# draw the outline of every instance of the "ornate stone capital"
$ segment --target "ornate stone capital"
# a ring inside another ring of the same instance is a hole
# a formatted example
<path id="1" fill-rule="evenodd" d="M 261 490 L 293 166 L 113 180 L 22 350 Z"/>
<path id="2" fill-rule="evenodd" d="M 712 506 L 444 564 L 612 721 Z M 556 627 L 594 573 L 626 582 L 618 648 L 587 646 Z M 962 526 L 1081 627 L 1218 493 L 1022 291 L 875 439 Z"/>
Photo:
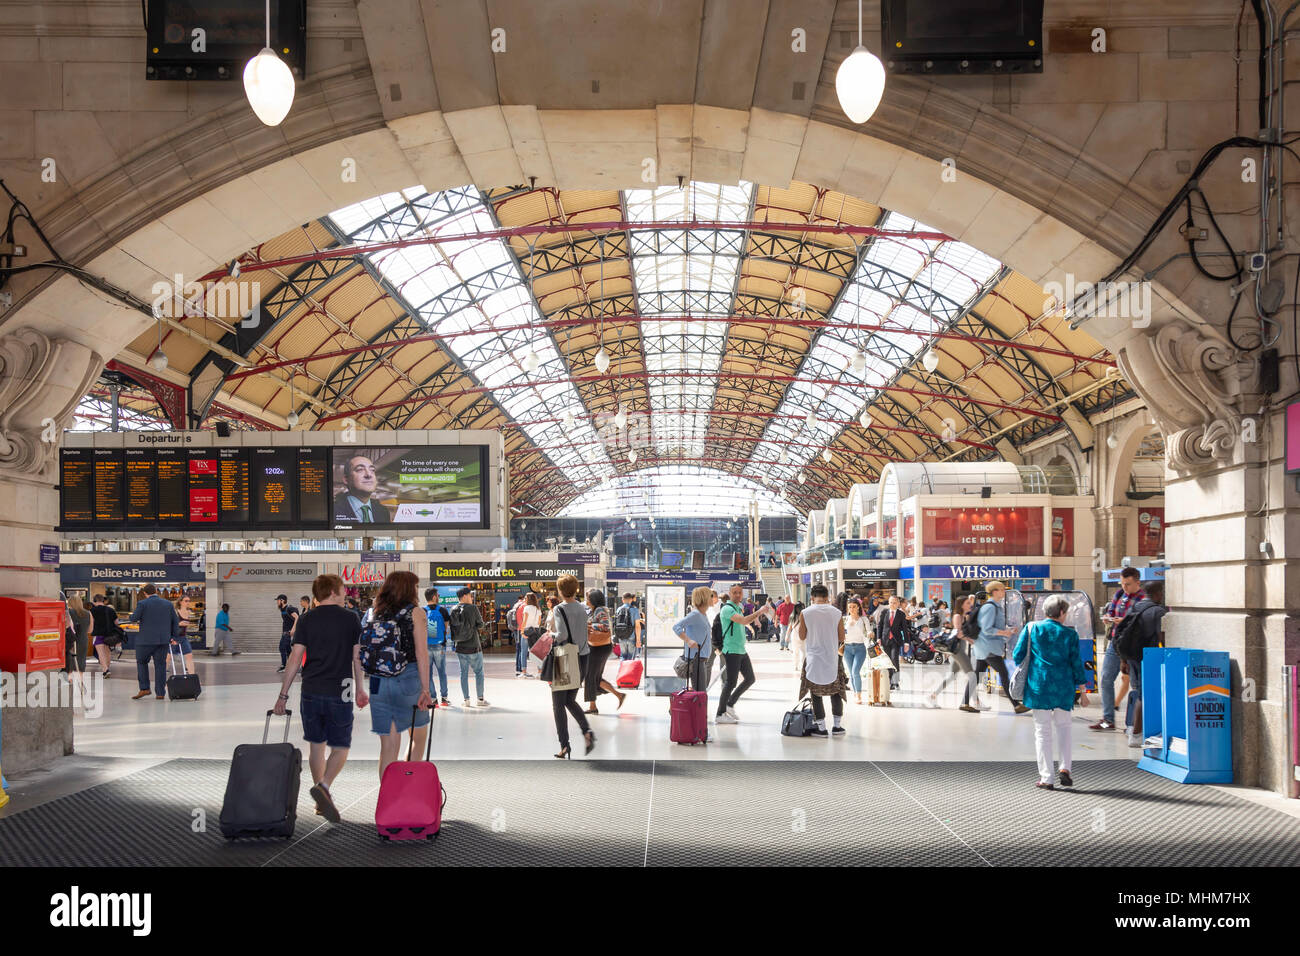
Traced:
<path id="1" fill-rule="evenodd" d="M 1238 440 L 1240 414 L 1237 407 L 1243 379 L 1250 373 L 1254 363 L 1221 342 L 1207 338 L 1186 323 L 1175 321 L 1162 326 L 1153 335 L 1142 335 L 1127 341 L 1117 354 L 1118 366 L 1132 386 L 1145 402 L 1166 439 L 1167 465 L 1185 474 L 1231 460 Z"/>
<path id="2" fill-rule="evenodd" d="M 86 346 L 63 339 L 51 339 L 37 329 L 25 328 L 0 336 L 0 475 L 47 481 L 57 481 L 56 451 L 64 423 L 103 369 L 104 359 Z"/>

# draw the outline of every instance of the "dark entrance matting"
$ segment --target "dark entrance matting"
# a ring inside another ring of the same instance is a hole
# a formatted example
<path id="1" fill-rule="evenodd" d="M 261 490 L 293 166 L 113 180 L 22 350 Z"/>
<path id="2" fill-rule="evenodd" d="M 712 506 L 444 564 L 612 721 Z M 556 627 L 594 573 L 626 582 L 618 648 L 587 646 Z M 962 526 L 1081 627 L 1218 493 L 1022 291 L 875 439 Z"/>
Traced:
<path id="1" fill-rule="evenodd" d="M 292 840 L 226 843 L 216 826 L 229 762 L 177 759 L 0 819 L 0 866 L 516 865 L 807 865 L 1300 866 L 1300 822 L 1280 812 L 1208 787 L 1182 786 L 1140 771 L 1129 761 L 1084 761 L 1075 765 L 1076 791 L 1036 791 L 1032 763 L 955 763 L 620 761 L 445 761 L 439 767 L 449 795 L 441 838 L 433 843 L 385 844 L 378 841 L 372 822 L 378 787 L 375 761 L 351 762 L 333 788 L 345 821 L 332 826 L 314 815 L 305 768 L 297 831 Z"/>

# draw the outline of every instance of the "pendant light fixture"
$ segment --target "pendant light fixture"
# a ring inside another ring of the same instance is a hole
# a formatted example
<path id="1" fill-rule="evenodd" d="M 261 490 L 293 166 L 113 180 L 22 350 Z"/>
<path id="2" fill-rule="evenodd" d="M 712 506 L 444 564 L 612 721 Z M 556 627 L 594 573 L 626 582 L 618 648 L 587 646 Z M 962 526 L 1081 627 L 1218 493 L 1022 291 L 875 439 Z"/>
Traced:
<path id="1" fill-rule="evenodd" d="M 157 322 L 158 344 L 154 354 L 150 360 L 151 366 L 156 370 L 160 371 L 165 370 L 168 366 L 169 360 L 162 348 L 162 328 L 161 317 Z"/>
<path id="2" fill-rule="evenodd" d="M 806 426 L 811 429 L 815 427 L 817 423 L 817 418 L 815 410 L 810 410 L 805 420 Z"/>
<path id="3" fill-rule="evenodd" d="M 575 418 L 572 411 L 570 409 L 566 409 L 562 418 L 562 425 L 565 430 L 573 430 L 575 423 Z"/>
<path id="4" fill-rule="evenodd" d="M 863 429 L 870 429 L 873 420 L 868 410 L 864 409 L 859 418 L 859 423 Z"/>
<path id="5" fill-rule="evenodd" d="M 879 58 L 866 49 L 862 42 L 862 2 L 858 2 L 858 46 L 841 64 L 836 75 L 836 92 L 842 109 L 853 123 L 866 123 L 876 111 L 883 95 L 886 79 L 885 69 Z"/>
<path id="6" fill-rule="evenodd" d="M 524 357 L 522 364 L 525 371 L 529 373 L 536 371 L 540 364 L 540 360 L 535 351 L 530 348 Z"/>
<path id="7" fill-rule="evenodd" d="M 804 473 L 801 471 L 797 473 L 796 478 L 801 485 L 805 479 Z"/>
<path id="8" fill-rule="evenodd" d="M 620 403 L 614 419 L 615 426 L 620 432 L 626 428 L 628 417 L 623 403 Z"/>
<path id="9" fill-rule="evenodd" d="M 926 351 L 922 357 L 922 364 L 927 373 L 934 373 L 938 366 L 939 362 L 939 355 L 931 348 Z"/>
<path id="10" fill-rule="evenodd" d="M 851 360 L 850 367 L 855 372 L 860 373 L 865 370 L 867 363 L 867 357 L 863 351 L 859 348 L 854 354 Z"/>
<path id="11" fill-rule="evenodd" d="M 629 451 L 628 459 L 630 464 L 635 465 L 637 458 L 637 453 L 634 449 Z"/>
<path id="12" fill-rule="evenodd" d="M 294 408 L 295 403 L 294 398 L 293 373 L 291 370 L 289 382 L 290 400 L 289 398 L 290 411 L 286 418 L 287 425 L 291 429 L 297 426 L 299 422 L 299 417 Z"/>
<path id="13" fill-rule="evenodd" d="M 291 70 L 276 54 L 271 47 L 270 20 L 270 0 L 266 1 L 266 46 L 246 64 L 242 75 L 247 98 L 254 113 L 263 124 L 271 127 L 278 126 L 288 114 L 293 102 L 295 90 L 295 81 Z"/>
<path id="14" fill-rule="evenodd" d="M 783 448 L 779 456 L 779 464 L 786 465 L 790 463 L 790 456 L 788 450 Z"/>
<path id="15" fill-rule="evenodd" d="M 602 235 L 598 240 L 599 258 L 599 282 L 600 310 L 598 322 L 598 337 L 600 346 L 594 358 L 594 363 L 599 373 L 603 375 L 607 372 L 610 366 L 610 359 L 604 348 L 603 341 L 603 318 L 604 306 L 603 283 L 604 249 L 604 236 Z"/>
<path id="16" fill-rule="evenodd" d="M 827 448 L 823 450 L 823 451 L 821 456 L 825 462 L 830 463 L 832 460 L 833 455 L 831 449 Z"/>

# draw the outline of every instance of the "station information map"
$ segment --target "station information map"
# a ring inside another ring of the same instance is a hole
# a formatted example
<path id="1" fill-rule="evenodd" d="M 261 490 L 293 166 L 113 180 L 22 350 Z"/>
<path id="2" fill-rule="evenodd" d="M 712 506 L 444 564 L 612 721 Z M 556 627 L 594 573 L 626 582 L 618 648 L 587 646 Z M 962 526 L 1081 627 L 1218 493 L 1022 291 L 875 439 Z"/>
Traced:
<path id="1" fill-rule="evenodd" d="M 374 519 L 398 527 L 482 528 L 489 514 L 485 446 L 432 446 L 364 451 L 330 446 L 209 448 L 182 447 L 66 448 L 60 451 L 61 529 L 141 531 L 352 529 L 351 516 L 337 513 L 349 494 L 363 495 L 343 482 L 350 463 L 373 461 L 371 485 L 364 494 L 372 504 Z M 437 475 L 429 462 L 437 461 Z"/>

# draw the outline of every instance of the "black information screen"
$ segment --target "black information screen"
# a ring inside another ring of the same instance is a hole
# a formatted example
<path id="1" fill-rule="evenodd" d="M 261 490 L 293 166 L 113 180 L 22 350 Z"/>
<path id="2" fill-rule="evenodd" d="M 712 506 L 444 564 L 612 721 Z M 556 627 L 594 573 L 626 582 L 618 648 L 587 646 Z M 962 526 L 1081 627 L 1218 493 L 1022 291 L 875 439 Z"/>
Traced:
<path id="1" fill-rule="evenodd" d="M 221 527 L 234 527 L 247 525 L 251 521 L 250 506 L 250 482 L 248 456 L 246 450 L 241 448 L 224 448 L 218 450 L 220 523 Z"/>
<path id="2" fill-rule="evenodd" d="M 156 496 L 158 523 L 164 527 L 185 525 L 188 514 L 188 498 L 187 453 L 185 449 L 159 448 L 154 451 L 155 465 Z"/>
<path id="3" fill-rule="evenodd" d="M 295 517 L 293 513 L 296 483 L 295 470 L 298 449 L 290 448 L 258 448 L 251 451 L 250 469 L 252 474 L 253 500 L 255 510 L 254 523 L 259 526 L 278 527 L 293 523 Z"/>
<path id="4" fill-rule="evenodd" d="M 93 497 L 93 469 L 91 449 L 64 449 L 61 456 L 61 519 L 63 524 L 70 526 L 91 524 L 94 518 Z"/>
<path id="5" fill-rule="evenodd" d="M 126 449 L 124 453 L 125 465 L 125 516 L 128 524 L 146 523 L 155 524 L 158 520 L 156 492 L 156 463 L 154 449 Z"/>
<path id="6" fill-rule="evenodd" d="M 125 516 L 124 501 L 124 458 L 122 449 L 93 449 L 94 473 L 94 514 L 96 523 L 115 524 L 122 524 Z"/>
<path id="7" fill-rule="evenodd" d="M 298 521 L 304 525 L 326 525 L 330 522 L 329 509 L 330 475 L 328 461 L 328 448 L 300 448 L 296 450 L 297 458 Z"/>

